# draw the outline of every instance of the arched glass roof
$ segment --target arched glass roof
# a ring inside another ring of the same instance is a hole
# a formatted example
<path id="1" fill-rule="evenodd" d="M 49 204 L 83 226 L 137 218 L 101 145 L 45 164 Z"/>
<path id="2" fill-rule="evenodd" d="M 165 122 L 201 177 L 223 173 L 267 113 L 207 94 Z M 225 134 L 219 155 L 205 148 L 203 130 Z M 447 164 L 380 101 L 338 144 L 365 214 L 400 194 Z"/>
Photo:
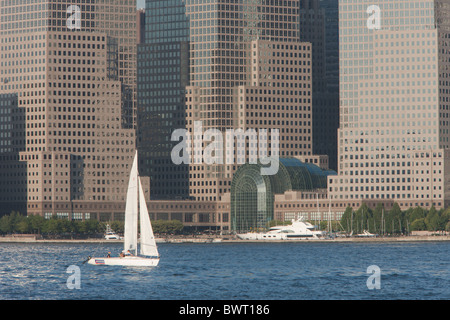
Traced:
<path id="1" fill-rule="evenodd" d="M 280 159 L 280 163 L 289 171 L 292 182 L 292 190 L 310 190 L 322 188 L 327 188 L 327 175 L 336 175 L 336 172 L 329 170 L 324 170 L 316 165 L 309 163 L 305 163 L 295 158 L 288 158 L 286 159 Z"/>
<path id="2" fill-rule="evenodd" d="M 267 223 L 273 219 L 273 210 L 274 194 L 281 194 L 289 190 L 304 191 L 318 189 L 327 187 L 327 175 L 336 175 L 336 172 L 329 170 L 323 170 L 314 164 L 306 163 L 294 158 L 279 159 L 279 169 L 276 175 L 261 175 L 262 164 L 247 164 L 240 166 L 234 175 L 231 187 L 231 229 L 237 232 L 242 232 L 246 230 L 258 230 L 266 227 Z"/>

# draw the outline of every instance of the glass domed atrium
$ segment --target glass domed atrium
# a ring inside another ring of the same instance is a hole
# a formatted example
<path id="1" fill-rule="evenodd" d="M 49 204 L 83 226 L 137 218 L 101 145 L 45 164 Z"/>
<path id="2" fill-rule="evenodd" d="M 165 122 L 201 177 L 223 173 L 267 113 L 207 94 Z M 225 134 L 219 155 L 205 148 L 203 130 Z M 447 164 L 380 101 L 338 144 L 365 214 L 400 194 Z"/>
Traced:
<path id="1" fill-rule="evenodd" d="M 305 163 L 295 158 L 279 159 L 279 169 L 277 174 L 273 175 L 261 175 L 262 164 L 245 164 L 240 167 L 234 175 L 231 187 L 231 230 L 238 233 L 249 231 L 262 230 L 266 228 L 269 221 L 273 220 L 274 198 L 274 194 L 282 194 L 287 191 L 309 191 L 327 188 L 327 175 L 337 175 L 336 171 L 324 170 L 313 164 L 309 163 Z"/>

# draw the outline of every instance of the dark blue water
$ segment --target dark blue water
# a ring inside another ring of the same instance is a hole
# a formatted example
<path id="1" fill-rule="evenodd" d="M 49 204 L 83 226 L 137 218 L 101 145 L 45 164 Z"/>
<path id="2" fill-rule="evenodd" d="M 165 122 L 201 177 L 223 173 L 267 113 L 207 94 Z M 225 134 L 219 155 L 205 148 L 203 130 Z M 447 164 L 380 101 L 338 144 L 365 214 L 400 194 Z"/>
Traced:
<path id="1" fill-rule="evenodd" d="M 121 244 L 0 244 L 0 299 L 17 300 L 31 299 L 60 300 L 138 300 L 280 300 L 331 299 L 359 300 L 396 299 L 450 299 L 450 242 L 418 243 L 335 243 L 211 244 L 160 244 L 159 248 L 162 258 L 158 267 L 152 269 L 98 266 L 93 266 L 81 263 L 90 255 L 104 256 L 109 250 L 114 254 L 121 252 Z M 369 290 L 367 286 L 367 267 L 377 265 L 380 269 L 380 289 Z M 66 272 L 71 264 L 80 268 L 80 289 L 69 289 L 67 285 L 71 273 Z"/>

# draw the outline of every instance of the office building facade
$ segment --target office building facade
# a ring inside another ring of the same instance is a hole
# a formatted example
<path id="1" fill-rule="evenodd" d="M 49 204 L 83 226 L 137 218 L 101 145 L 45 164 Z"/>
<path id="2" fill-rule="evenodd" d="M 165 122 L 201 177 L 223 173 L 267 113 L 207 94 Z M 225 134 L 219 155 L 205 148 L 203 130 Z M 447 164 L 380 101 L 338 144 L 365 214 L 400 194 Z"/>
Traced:
<path id="1" fill-rule="evenodd" d="M 340 127 L 338 135 L 339 155 L 339 175 L 329 179 L 329 192 L 333 199 L 351 200 L 376 199 L 398 202 L 402 208 L 417 206 L 442 208 L 448 206 L 450 198 L 448 104 L 449 25 L 450 5 L 447 1 L 432 0 L 418 1 L 379 0 L 374 7 L 373 1 L 339 0 L 340 30 Z"/>
<path id="2" fill-rule="evenodd" d="M 16 185 L 16 197 L 22 204 L 25 199 L 27 213 L 76 219 L 102 218 L 107 219 L 112 213 L 123 214 L 127 180 L 135 149 L 134 110 L 135 83 L 136 1 L 80 1 L 74 10 L 70 1 L 19 1 L 1 1 L 1 34 L 0 95 L 13 113 L 13 148 L 0 148 L 1 157 L 7 161 L 2 163 L 2 188 L 12 185 Z M 0 202 L 9 208 L 10 194 L 2 192 Z M 79 20 L 79 25 L 70 23 L 71 19 Z"/>
<path id="3" fill-rule="evenodd" d="M 184 1 L 147 1 L 145 13 L 145 31 L 144 42 L 138 46 L 138 66 L 137 70 L 138 78 L 138 146 L 140 159 L 141 173 L 151 177 L 152 186 L 151 191 L 153 199 L 185 199 L 189 197 L 188 166 L 184 165 L 177 166 L 172 162 L 171 151 L 176 144 L 170 140 L 173 130 L 185 127 L 186 120 L 185 109 L 185 90 L 189 83 L 189 59 L 190 55 L 189 42 L 189 24 Z"/>
<path id="4" fill-rule="evenodd" d="M 224 134 L 229 129 L 280 129 L 280 154 L 287 156 L 312 154 L 312 109 L 311 44 L 299 42 L 299 1 L 246 1 L 242 2 L 216 1 L 161 1 L 147 0 L 146 5 L 146 26 L 145 44 L 140 45 L 138 51 L 138 69 L 139 151 L 142 155 L 143 166 L 152 180 L 152 199 L 188 198 L 206 201 L 217 201 L 223 193 L 230 191 L 233 174 L 238 167 L 237 163 L 212 165 L 194 163 L 175 165 L 171 158 L 171 152 L 178 141 L 171 141 L 172 132 L 176 129 L 187 129 L 193 136 L 195 122 L 201 122 L 203 131 L 215 128 Z"/>
<path id="5" fill-rule="evenodd" d="M 337 170 L 337 132 L 339 125 L 339 59 L 338 8 L 338 0 L 300 0 L 299 22 L 300 34 L 300 40 L 304 42 L 310 42 L 312 46 L 312 72 L 313 104 L 312 108 L 313 116 L 313 154 L 328 155 L 330 168 Z"/>

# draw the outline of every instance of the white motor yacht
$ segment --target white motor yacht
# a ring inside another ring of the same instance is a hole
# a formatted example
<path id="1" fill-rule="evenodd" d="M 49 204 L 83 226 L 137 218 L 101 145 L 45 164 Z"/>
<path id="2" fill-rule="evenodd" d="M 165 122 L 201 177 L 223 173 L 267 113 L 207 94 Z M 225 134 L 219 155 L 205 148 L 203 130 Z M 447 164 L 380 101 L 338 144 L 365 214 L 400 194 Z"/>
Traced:
<path id="1" fill-rule="evenodd" d="M 121 239 L 119 235 L 118 235 L 113 231 L 109 225 L 106 226 L 106 231 L 104 237 L 107 240 L 119 240 Z"/>
<path id="2" fill-rule="evenodd" d="M 325 235 L 322 231 L 317 231 L 313 225 L 308 222 L 304 222 L 302 218 L 297 220 L 292 220 L 292 225 L 280 226 L 275 226 L 270 228 L 268 232 L 262 233 L 253 233 L 251 232 L 243 234 L 237 234 L 237 238 L 244 240 L 300 240 L 315 239 L 319 239 Z"/>

